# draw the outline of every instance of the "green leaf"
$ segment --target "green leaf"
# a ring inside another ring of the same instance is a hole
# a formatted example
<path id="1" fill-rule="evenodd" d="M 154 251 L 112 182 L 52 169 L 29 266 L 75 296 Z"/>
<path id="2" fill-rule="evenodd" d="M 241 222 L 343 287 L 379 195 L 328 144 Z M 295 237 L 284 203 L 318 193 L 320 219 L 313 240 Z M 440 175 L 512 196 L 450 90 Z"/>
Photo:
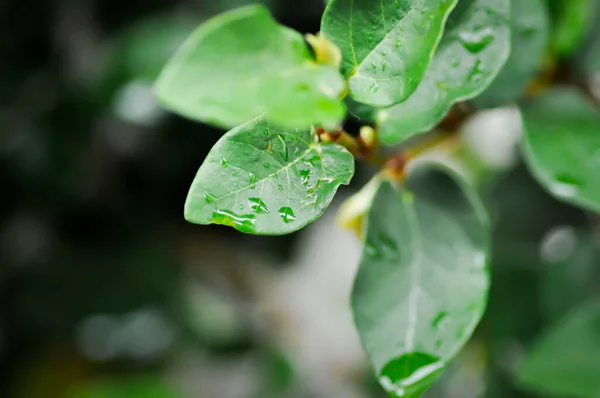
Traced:
<path id="1" fill-rule="evenodd" d="M 227 12 L 205 23 L 194 32 L 163 70 L 155 87 L 156 96 L 164 106 L 184 116 L 223 127 L 232 127 L 267 112 L 269 119 L 285 127 L 294 128 L 307 128 L 311 125 L 337 126 L 345 116 L 344 106 L 338 97 L 344 89 L 343 79 L 332 67 L 317 64 L 300 34 L 277 24 L 263 6 L 253 5 Z"/>
<path id="2" fill-rule="evenodd" d="M 480 94 L 490 85 L 507 60 L 510 52 L 510 0 L 462 0 L 450 16 L 443 39 L 424 77 L 416 91 L 404 102 L 379 112 L 378 117 L 381 141 L 388 145 L 397 144 L 417 134 L 433 128 L 447 113 L 454 103 L 470 99 Z"/>
<path id="3" fill-rule="evenodd" d="M 554 51 L 557 55 L 564 57 L 569 57 L 576 51 L 589 30 L 594 20 L 596 0 L 550 0 L 550 9 L 552 14 L 553 24 L 551 43 Z"/>
<path id="4" fill-rule="evenodd" d="M 519 384 L 526 388 L 550 394 L 573 397 L 598 397 L 600 393 L 600 379 L 597 374 L 600 367 L 600 331 L 600 301 L 596 299 L 582 305 L 544 333 L 527 354 L 518 368 L 516 374 Z"/>
<path id="5" fill-rule="evenodd" d="M 448 362 L 469 338 L 484 312 L 489 283 L 487 266 L 488 260 L 488 224 L 480 202 L 460 184 L 446 173 L 429 168 L 419 168 L 410 176 L 406 190 L 398 190 L 389 182 L 383 183 L 379 189 L 367 217 L 365 244 L 352 295 L 352 305 L 355 321 L 365 349 L 379 377 L 379 381 L 386 390 L 398 397 L 416 397 L 431 385 Z"/>
<path id="6" fill-rule="evenodd" d="M 600 279 L 600 249 L 597 244 L 595 234 L 587 229 L 577 230 L 571 227 L 564 226 L 550 231 L 550 236 L 545 238 L 540 250 L 545 263 L 543 272 L 540 279 L 540 290 L 541 306 L 540 311 L 544 318 L 552 321 L 556 321 L 563 317 L 573 308 L 596 294 L 598 283 Z"/>
<path id="7" fill-rule="evenodd" d="M 530 79 L 534 76 L 541 66 L 542 59 L 548 43 L 549 29 L 549 15 L 546 0 L 511 0 L 511 54 L 504 67 L 491 85 L 482 95 L 475 99 L 474 103 L 480 107 L 492 107 L 504 105 L 512 102 L 521 97 Z"/>
<path id="8" fill-rule="evenodd" d="M 458 0 L 425 0 L 421 1 L 399 0 L 378 1 L 368 0 L 331 0 L 324 13 L 321 30 L 325 37 L 339 46 L 343 53 L 342 71 L 349 79 L 349 94 L 358 101 L 375 106 L 391 106 L 404 100 L 416 89 L 425 72 L 433 54 L 440 40 L 447 17 L 456 4 Z"/>
<path id="9" fill-rule="evenodd" d="M 183 394 L 173 387 L 161 380 L 159 376 L 153 376 L 146 375 L 124 378 L 115 378 L 97 382 L 87 383 L 80 387 L 73 388 L 69 395 L 69 398 L 121 398 L 125 397 L 138 398 L 182 398 Z"/>
<path id="10" fill-rule="evenodd" d="M 595 211 L 600 211 L 600 112 L 575 89 L 567 88 L 554 89 L 539 97 L 530 105 L 522 109 L 523 121 L 525 129 L 524 148 L 524 155 L 531 171 L 538 181 L 556 197 L 566 202 Z"/>
<path id="11" fill-rule="evenodd" d="M 191 222 L 201 224 L 221 224 L 231 226 L 243 232 L 268 235 L 281 235 L 298 230 L 320 217 L 332 200 L 339 185 L 349 183 L 354 173 L 354 158 L 346 149 L 334 143 L 317 143 L 315 130 L 299 130 L 292 133 L 266 121 L 262 116 L 230 131 L 218 141 L 201 167 L 191 187 L 185 206 L 185 218 Z"/>

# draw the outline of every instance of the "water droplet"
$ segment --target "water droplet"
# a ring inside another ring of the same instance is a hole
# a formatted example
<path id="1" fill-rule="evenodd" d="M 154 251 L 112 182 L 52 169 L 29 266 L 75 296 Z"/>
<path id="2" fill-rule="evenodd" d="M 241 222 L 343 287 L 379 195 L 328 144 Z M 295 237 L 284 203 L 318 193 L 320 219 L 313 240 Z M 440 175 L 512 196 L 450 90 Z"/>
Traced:
<path id="1" fill-rule="evenodd" d="M 269 168 L 270 167 L 270 163 L 266 162 L 265 161 L 264 166 L 265 168 Z"/>
<path id="2" fill-rule="evenodd" d="M 217 209 L 212 216 L 211 222 L 214 223 L 230 226 L 244 232 L 255 232 L 255 216 L 251 214 L 245 215 L 241 215 L 229 210 L 223 210 Z"/>
<path id="3" fill-rule="evenodd" d="M 284 222 L 287 224 L 292 222 L 296 220 L 296 217 L 293 211 L 290 207 L 281 207 L 279 210 L 279 214 Z"/>
<path id="4" fill-rule="evenodd" d="M 278 189 L 279 191 L 283 191 L 283 186 L 282 185 L 278 185 Z"/>
<path id="5" fill-rule="evenodd" d="M 396 397 L 412 397 L 417 396 L 424 391 L 439 374 L 442 370 L 445 364 L 438 358 L 424 353 L 416 352 L 412 352 L 401 356 L 389 362 L 382 371 L 379 380 L 381 384 L 387 392 L 395 394 Z"/>
<path id="6" fill-rule="evenodd" d="M 215 159 L 213 158 L 209 158 L 209 163 L 215 163 Z"/>
<path id="7" fill-rule="evenodd" d="M 399 0 L 394 0 L 394 5 L 397 10 L 398 8 L 399 10 L 400 6 Z"/>
<path id="8" fill-rule="evenodd" d="M 475 54 L 480 52 L 484 50 L 494 39 L 493 31 L 491 27 L 480 27 L 469 31 L 462 31 L 459 33 L 459 37 L 463 44 L 466 49 L 471 53 Z"/>
<path id="9" fill-rule="evenodd" d="M 221 160 L 221 166 L 226 167 L 228 167 L 229 164 L 227 159 L 224 157 L 222 157 Z"/>
<path id="10" fill-rule="evenodd" d="M 379 91 L 379 87 L 377 82 L 373 82 L 373 83 L 370 87 L 370 91 L 371 93 L 375 93 Z"/>
<path id="11" fill-rule="evenodd" d="M 307 186 L 308 183 L 310 178 L 310 170 L 300 170 L 299 173 L 301 177 L 301 181 L 304 186 Z"/>
<path id="12" fill-rule="evenodd" d="M 457 58 L 453 58 L 451 61 L 451 65 L 452 67 L 456 67 L 459 66 L 460 62 L 461 61 Z"/>
<path id="13" fill-rule="evenodd" d="M 483 77 L 483 68 L 479 59 L 476 63 L 468 78 L 469 82 L 476 83 L 480 81 Z"/>
<path id="14" fill-rule="evenodd" d="M 237 188 L 239 187 L 239 183 L 238 182 L 234 182 L 234 187 Z"/>
<path id="15" fill-rule="evenodd" d="M 385 57 L 386 55 L 387 57 L 387 51 L 386 50 L 382 50 L 381 53 L 381 55 Z"/>
<path id="16" fill-rule="evenodd" d="M 533 35 L 536 31 L 535 27 L 531 25 L 526 25 L 521 27 L 520 27 L 519 31 L 523 37 L 529 37 Z"/>
<path id="17" fill-rule="evenodd" d="M 445 312 L 440 312 L 434 319 L 432 322 L 432 326 L 437 329 L 442 329 L 446 327 L 451 321 L 451 319 L 449 315 Z"/>
<path id="18" fill-rule="evenodd" d="M 381 68 L 382 72 L 385 72 L 387 65 L 387 64 L 384 60 L 381 65 Z"/>
<path id="19" fill-rule="evenodd" d="M 204 196 L 205 200 L 207 204 L 211 204 L 215 202 L 216 198 L 208 193 L 205 193 Z"/>
<path id="20" fill-rule="evenodd" d="M 550 190 L 556 195 L 563 198 L 571 198 L 577 195 L 582 185 L 581 181 L 570 176 L 566 175 L 555 176 L 555 181 L 550 184 Z"/>
<path id="21" fill-rule="evenodd" d="M 288 160 L 289 155 L 288 154 L 288 148 L 287 144 L 283 135 L 279 134 L 277 137 L 281 145 L 280 152 L 280 154 L 283 160 L 287 162 Z"/>
<path id="22" fill-rule="evenodd" d="M 402 40 L 398 38 L 397 37 L 395 44 L 396 48 L 400 48 L 402 45 Z"/>
<path id="23" fill-rule="evenodd" d="M 265 128 L 264 131 L 264 135 L 268 135 L 269 133 L 269 132 L 268 128 Z"/>
<path id="24" fill-rule="evenodd" d="M 374 39 L 372 34 L 369 34 L 367 38 L 368 42 L 368 43 L 372 43 Z"/>
<path id="25" fill-rule="evenodd" d="M 232 170 L 231 176 L 232 174 L 232 176 L 236 176 L 237 174 L 236 170 Z"/>
<path id="26" fill-rule="evenodd" d="M 377 69 L 377 66 L 375 62 L 371 62 L 371 68 L 372 68 L 375 73 Z"/>
<path id="27" fill-rule="evenodd" d="M 377 259 L 381 258 L 381 254 L 382 254 L 377 245 L 375 243 L 374 245 L 372 241 L 366 241 L 364 247 L 365 254 L 373 259 Z"/>
<path id="28" fill-rule="evenodd" d="M 250 207 L 255 213 L 262 214 L 268 214 L 270 213 L 266 205 L 261 199 L 257 198 L 249 198 L 248 201 L 250 203 Z"/>
<path id="29" fill-rule="evenodd" d="M 249 174 L 249 183 L 252 184 L 256 183 L 257 178 L 255 174 L 251 172 Z"/>

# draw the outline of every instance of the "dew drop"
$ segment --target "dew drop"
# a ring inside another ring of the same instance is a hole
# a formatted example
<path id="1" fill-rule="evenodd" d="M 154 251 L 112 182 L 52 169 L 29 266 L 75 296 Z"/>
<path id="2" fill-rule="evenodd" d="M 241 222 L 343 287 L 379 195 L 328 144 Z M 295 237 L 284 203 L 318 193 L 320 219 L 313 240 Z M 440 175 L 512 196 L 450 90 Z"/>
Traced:
<path id="1" fill-rule="evenodd" d="M 398 38 L 397 37 L 395 44 L 396 48 L 400 48 L 402 45 L 402 40 Z"/>
<path id="2" fill-rule="evenodd" d="M 403 355 L 387 363 L 380 375 L 379 380 L 382 386 L 387 392 L 395 394 L 396 397 L 412 397 L 420 395 L 426 389 L 442 370 L 445 364 L 438 358 L 428 354 L 417 352 L 412 352 Z"/>
<path id="3" fill-rule="evenodd" d="M 459 33 L 459 37 L 462 42 L 464 47 L 471 53 L 475 54 L 480 52 L 484 50 L 489 44 L 493 42 L 494 38 L 493 32 L 492 28 L 488 27 L 481 27 L 473 30 L 466 31 L 462 31 Z"/>
<path id="4" fill-rule="evenodd" d="M 204 197 L 207 204 L 211 204 L 215 202 L 216 198 L 208 193 L 204 193 Z"/>
<path id="5" fill-rule="evenodd" d="M 221 166 L 226 167 L 230 166 L 229 165 L 228 160 L 224 157 L 222 157 L 220 162 Z"/>
<path id="6" fill-rule="evenodd" d="M 306 187 L 308 183 L 310 178 L 310 170 L 300 170 L 299 172 L 301 179 L 302 184 Z"/>
<path id="7" fill-rule="evenodd" d="M 387 67 L 387 64 L 384 60 L 381 65 L 381 71 L 384 72 L 385 72 L 385 71 Z"/>
<path id="8" fill-rule="evenodd" d="M 261 199 L 257 198 L 249 198 L 248 201 L 250 205 L 250 207 L 255 213 L 260 214 L 268 214 L 270 213 L 266 205 Z"/>
<path id="9" fill-rule="evenodd" d="M 583 184 L 579 180 L 567 175 L 559 175 L 561 176 L 556 176 L 554 181 L 550 184 L 550 190 L 556 195 L 563 198 L 570 198 L 575 197 L 578 193 L 580 189 Z"/>
<path id="10" fill-rule="evenodd" d="M 279 210 L 279 214 L 284 222 L 287 224 L 292 222 L 296 220 L 296 217 L 293 211 L 290 207 L 281 207 Z"/>
<path id="11" fill-rule="evenodd" d="M 270 163 L 266 162 L 265 161 L 264 166 L 265 168 L 269 168 L 270 167 Z"/>
<path id="12" fill-rule="evenodd" d="M 231 174 L 232 176 L 236 176 L 237 174 L 236 170 L 232 170 Z"/>
<path id="13" fill-rule="evenodd" d="M 394 5 L 397 10 L 398 8 L 399 10 L 400 6 L 399 0 L 394 0 Z"/>
<path id="14" fill-rule="evenodd" d="M 379 87 L 377 82 L 373 82 L 373 83 L 370 87 L 370 91 L 371 93 L 375 93 L 379 91 Z"/>
<path id="15" fill-rule="evenodd" d="M 255 174 L 250 172 L 249 175 L 249 184 L 253 184 L 256 183 L 257 178 Z"/>
<path id="16" fill-rule="evenodd" d="M 223 210 L 217 209 L 212 216 L 211 222 L 223 225 L 234 227 L 239 230 L 245 232 L 255 232 L 255 215 L 250 214 L 246 215 L 241 215 L 229 210 Z"/>
<path id="17" fill-rule="evenodd" d="M 283 191 L 283 186 L 282 185 L 278 185 L 278 187 L 277 187 L 279 191 Z"/>
<path id="18" fill-rule="evenodd" d="M 436 329 L 442 329 L 444 328 L 450 323 L 451 319 L 449 315 L 445 312 L 440 312 L 434 319 L 432 322 L 432 326 Z"/>

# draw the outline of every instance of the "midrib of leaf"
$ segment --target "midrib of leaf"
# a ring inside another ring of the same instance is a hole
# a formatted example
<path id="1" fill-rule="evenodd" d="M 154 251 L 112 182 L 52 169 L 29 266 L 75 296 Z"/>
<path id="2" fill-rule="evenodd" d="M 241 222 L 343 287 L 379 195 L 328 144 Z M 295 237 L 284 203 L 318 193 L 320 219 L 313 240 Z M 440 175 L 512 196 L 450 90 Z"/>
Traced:
<path id="1" fill-rule="evenodd" d="M 403 196 L 403 204 L 409 228 L 412 234 L 411 245 L 412 250 L 411 259 L 409 266 L 410 270 L 410 284 L 408 316 L 408 325 L 405 337 L 405 347 L 406 351 L 411 352 L 414 348 L 414 337 L 417 325 L 418 286 L 420 286 L 422 258 L 420 249 L 421 245 L 420 234 L 420 228 L 413 201 L 414 199 Z"/>
<path id="2" fill-rule="evenodd" d="M 352 28 L 353 23 L 354 9 L 355 0 L 351 0 L 350 9 L 350 14 L 349 27 L 349 31 L 350 45 L 353 55 L 355 69 L 358 64 L 358 62 L 355 48 L 354 44 L 353 33 L 353 26 Z"/>
<path id="3" fill-rule="evenodd" d="M 301 138 L 294 136 L 304 143 L 308 145 L 307 149 L 293 161 L 279 169 L 261 179 L 257 179 L 256 184 L 264 184 L 264 180 L 265 181 L 277 174 L 283 171 L 286 171 L 288 178 L 288 186 L 291 186 L 291 182 L 289 178 L 289 168 L 296 164 L 301 160 L 309 153 L 313 151 L 318 155 L 322 165 L 324 171 L 325 171 L 322 154 L 317 150 L 319 149 L 313 145 L 315 144 L 309 144 Z M 251 185 L 247 185 L 236 190 L 231 191 L 221 197 L 215 198 L 215 202 L 218 202 L 225 198 L 243 191 L 249 189 Z M 245 172 L 250 173 L 252 172 L 238 166 L 230 165 L 230 167 L 234 167 Z M 286 133 L 277 133 L 284 135 L 290 135 L 292 134 Z"/>

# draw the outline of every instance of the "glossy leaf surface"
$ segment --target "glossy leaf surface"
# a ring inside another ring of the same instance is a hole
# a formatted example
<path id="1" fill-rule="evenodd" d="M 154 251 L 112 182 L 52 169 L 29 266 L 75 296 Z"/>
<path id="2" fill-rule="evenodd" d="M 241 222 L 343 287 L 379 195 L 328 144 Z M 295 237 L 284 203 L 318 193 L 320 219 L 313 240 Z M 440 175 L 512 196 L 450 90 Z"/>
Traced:
<path id="1" fill-rule="evenodd" d="M 300 34 L 277 24 L 263 6 L 254 5 L 241 8 L 222 14 L 199 27 L 190 37 L 164 69 L 155 87 L 157 97 L 165 107 L 184 116 L 223 127 L 233 127 L 268 111 L 270 119 L 285 127 L 296 128 L 308 128 L 311 124 L 335 126 L 345 117 L 344 107 L 338 97 L 344 88 L 343 79 L 334 68 L 316 63 Z"/>
<path id="2" fill-rule="evenodd" d="M 424 77 L 416 91 L 404 102 L 379 112 L 378 117 L 381 139 L 385 144 L 392 145 L 432 128 L 445 116 L 454 103 L 470 99 L 478 95 L 488 87 L 497 75 L 507 60 L 510 52 L 510 0 L 462 0 L 450 16 L 443 39 Z"/>
<path id="3" fill-rule="evenodd" d="M 599 330 L 600 320 L 600 301 L 596 300 L 583 304 L 545 332 L 527 354 L 517 370 L 517 379 L 523 387 L 549 394 L 560 396 L 581 397 L 596 397 L 600 395 L 600 379 L 597 374 L 600 367 L 600 334 Z"/>
<path id="4" fill-rule="evenodd" d="M 480 203 L 453 178 L 443 172 L 428 168 L 418 168 L 410 178 L 406 189 L 398 190 L 389 182 L 383 183 L 379 189 L 367 217 L 365 244 L 352 295 L 352 305 L 355 321 L 365 349 L 385 390 L 397 397 L 416 397 L 431 385 L 448 362 L 469 338 L 484 312 L 489 284 L 487 267 L 488 257 L 488 223 Z"/>
<path id="5" fill-rule="evenodd" d="M 542 58 L 548 44 L 550 21 L 546 0 L 511 0 L 511 53 L 508 60 L 495 80 L 485 92 L 474 100 L 475 104 L 480 107 L 493 107 L 508 104 L 520 98 L 530 80 L 542 66 Z"/>
<path id="6" fill-rule="evenodd" d="M 317 143 L 314 131 L 307 130 L 291 132 L 281 129 L 259 117 L 230 131 L 218 141 L 201 167 L 191 187 L 185 206 L 185 216 L 188 221 L 200 224 L 221 224 L 230 226 L 247 233 L 275 235 L 293 232 L 316 220 L 327 208 L 340 185 L 349 183 L 354 173 L 354 158 L 346 149 L 334 143 Z"/>
<path id="7" fill-rule="evenodd" d="M 358 101 L 375 106 L 391 106 L 407 98 L 416 88 L 424 74 L 441 37 L 447 17 L 456 4 L 458 0 L 425 0 L 421 1 L 403 0 L 376 1 L 368 0 L 331 0 L 328 5 L 324 14 L 321 29 L 324 35 L 340 47 L 343 55 L 342 72 L 349 77 L 349 88 L 351 96 Z"/>
<path id="8" fill-rule="evenodd" d="M 552 90 L 537 99 L 530 105 L 522 109 L 523 120 L 525 129 L 524 154 L 532 173 L 543 186 L 555 196 L 566 202 L 596 211 L 600 211 L 600 112 L 575 89 L 562 88 Z"/>

